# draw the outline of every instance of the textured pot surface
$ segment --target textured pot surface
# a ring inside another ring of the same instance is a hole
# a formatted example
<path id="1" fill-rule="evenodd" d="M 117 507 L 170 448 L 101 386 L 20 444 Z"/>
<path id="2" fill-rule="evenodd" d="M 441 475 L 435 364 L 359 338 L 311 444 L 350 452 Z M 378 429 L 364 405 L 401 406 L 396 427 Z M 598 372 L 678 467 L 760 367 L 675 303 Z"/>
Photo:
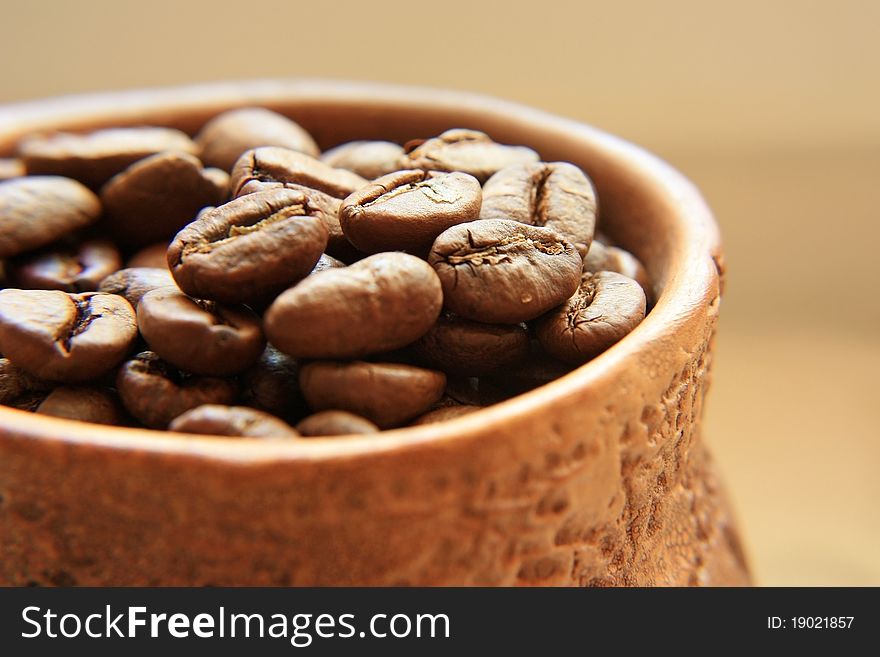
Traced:
<path id="1" fill-rule="evenodd" d="M 708 384 L 720 289 L 720 245 L 715 223 L 698 193 L 680 174 L 644 151 L 592 128 L 516 105 L 472 95 L 400 87 L 309 81 L 261 81 L 52 100 L 0 109 L 0 154 L 8 153 L 23 133 L 48 129 L 89 129 L 114 125 L 161 124 L 194 132 L 214 114 L 235 106 L 262 105 L 294 117 L 325 148 L 350 139 L 427 137 L 459 125 L 484 130 L 499 142 L 529 144 L 547 161 L 568 160 L 586 169 L 599 190 L 602 229 L 642 259 L 652 278 L 657 305 L 637 329 L 601 356 L 557 381 L 514 399 L 446 423 L 392 431 L 377 437 L 308 440 L 278 445 L 244 439 L 203 438 L 75 423 L 0 407 L 0 582 L 5 584 L 220 585 L 626 585 L 749 584 L 749 577 L 733 522 L 700 432 L 701 409 Z"/>

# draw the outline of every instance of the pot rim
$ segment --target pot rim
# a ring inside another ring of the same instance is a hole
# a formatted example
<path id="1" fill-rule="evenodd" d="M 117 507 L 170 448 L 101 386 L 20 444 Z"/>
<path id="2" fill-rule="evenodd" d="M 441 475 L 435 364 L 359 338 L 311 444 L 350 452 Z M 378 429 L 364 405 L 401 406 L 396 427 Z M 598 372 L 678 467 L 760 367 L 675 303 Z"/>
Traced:
<path id="1" fill-rule="evenodd" d="M 587 141 L 653 184 L 665 198 L 678 223 L 677 248 L 664 288 L 651 312 L 630 334 L 599 356 L 548 384 L 467 415 L 440 423 L 386 430 L 380 435 L 277 440 L 205 436 L 94 424 L 51 417 L 0 406 L 0 441 L 11 435 L 51 442 L 199 458 L 237 464 L 260 463 L 270 461 L 322 461 L 417 449 L 478 437 L 498 423 L 523 420 L 543 407 L 617 373 L 700 310 L 712 288 L 717 288 L 720 235 L 712 214 L 696 187 L 672 166 L 640 147 L 594 127 L 521 104 L 474 93 L 396 84 L 297 78 L 222 82 L 65 96 L 0 106 L 0 149 L 8 135 L 29 132 L 53 122 L 69 124 L 133 120 L 145 111 L 185 113 L 217 106 L 219 110 L 289 99 L 378 107 L 392 103 L 453 111 L 461 106 L 488 116 L 515 117 L 520 124 L 547 127 Z"/>

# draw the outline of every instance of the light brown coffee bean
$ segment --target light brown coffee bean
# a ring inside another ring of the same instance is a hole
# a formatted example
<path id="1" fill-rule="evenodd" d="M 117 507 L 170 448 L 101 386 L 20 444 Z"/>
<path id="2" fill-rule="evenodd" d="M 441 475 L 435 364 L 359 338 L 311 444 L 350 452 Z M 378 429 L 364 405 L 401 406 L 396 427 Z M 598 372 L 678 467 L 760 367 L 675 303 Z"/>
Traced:
<path id="1" fill-rule="evenodd" d="M 339 212 L 339 220 L 345 235 L 354 246 L 367 253 L 402 250 L 417 254 L 426 254 L 437 236 L 451 226 L 477 219 L 480 213 L 481 187 L 476 178 L 464 173 L 437 173 L 418 170 L 406 170 L 392 173 L 382 177 L 349 195 L 343 202 Z"/>
<path id="2" fill-rule="evenodd" d="M 447 406 L 435 409 L 421 415 L 411 422 L 409 426 L 415 426 L 427 424 L 433 424 L 445 421 L 450 420 L 470 414 L 483 408 L 479 406 L 459 405 Z"/>
<path id="3" fill-rule="evenodd" d="M 105 211 L 104 226 L 117 241 L 129 246 L 139 247 L 163 240 L 169 240 L 188 223 L 192 221 L 202 207 L 219 205 L 225 201 L 228 193 L 228 175 L 218 170 L 205 170 L 198 159 L 190 154 L 177 152 L 164 152 L 140 160 L 112 178 L 101 190 L 100 197 Z"/>
<path id="4" fill-rule="evenodd" d="M 43 397 L 54 388 L 56 384 L 33 376 L 24 370 L 13 364 L 8 358 L 0 357 L 0 405 L 4 405 L 18 407 L 17 401 L 34 393 L 43 393 Z"/>
<path id="5" fill-rule="evenodd" d="M 515 164 L 537 162 L 540 158 L 535 151 L 524 146 L 513 146 L 496 143 L 486 134 L 479 131 L 464 129 L 450 129 L 438 136 L 427 140 L 413 140 L 404 146 L 405 153 L 399 163 L 399 169 L 411 169 L 415 168 L 438 171 L 461 171 L 474 176 L 482 183 L 502 168 Z"/>
<path id="6" fill-rule="evenodd" d="M 187 411 L 173 420 L 168 427 L 170 431 L 194 434 L 202 434 L 218 436 L 267 438 L 294 438 L 299 436 L 298 432 L 286 423 L 270 414 L 247 407 L 206 404 Z"/>
<path id="7" fill-rule="evenodd" d="M 251 149 L 266 146 L 282 147 L 317 157 L 320 151 L 317 145 L 309 134 L 293 120 L 267 109 L 254 107 L 227 111 L 211 119 L 201 130 L 195 140 L 201 150 L 201 158 L 207 165 L 230 171 L 241 154 Z"/>
<path id="8" fill-rule="evenodd" d="M 297 431 L 303 436 L 310 437 L 335 436 L 376 433 L 380 430 L 378 426 L 365 418 L 346 411 L 336 410 L 326 410 L 311 415 L 299 422 L 296 426 Z"/>
<path id="9" fill-rule="evenodd" d="M 83 381 L 95 378 L 112 370 L 124 357 L 138 336 L 134 311 L 126 300 L 118 296 L 98 293 L 70 294 L 58 291 L 7 289 L 0 291 L 0 351 L 19 367 L 40 378 L 56 381 Z"/>
<path id="10" fill-rule="evenodd" d="M 574 245 L 582 256 L 587 254 L 594 235 L 598 208 L 596 194 L 591 181 L 578 167 L 566 162 L 540 163 L 513 165 L 500 170 L 487 180 L 483 188 L 483 202 L 480 219 L 509 219 L 532 225 L 549 227 Z"/>
<path id="11" fill-rule="evenodd" d="M 107 240 L 95 240 L 85 241 L 75 246 L 61 247 L 20 256 L 7 262 L 7 270 L 10 283 L 17 287 L 27 289 L 48 289 L 70 292 L 84 292 L 97 290 L 102 280 L 122 267 L 122 256 L 114 244 Z"/>
<path id="12" fill-rule="evenodd" d="M 149 428 L 165 429 L 170 422 L 188 410 L 207 404 L 231 405 L 235 401 L 238 390 L 236 382 L 231 379 L 193 376 L 182 372 L 160 359 L 154 352 L 145 351 L 123 363 L 119 370 L 116 381 L 117 391 L 124 406 L 131 415 Z"/>
<path id="13" fill-rule="evenodd" d="M 513 324 L 533 319 L 563 302 L 577 289 L 582 267 L 582 259 L 574 247 L 552 230 L 505 220 L 480 220 L 450 228 L 439 236 L 433 245 L 428 261 L 437 272 L 443 287 L 444 302 L 447 308 L 462 317 L 488 323 Z"/>
<path id="14" fill-rule="evenodd" d="M 162 269 L 150 267 L 137 267 L 122 269 L 104 278 L 99 285 L 99 291 L 108 294 L 116 294 L 124 297 L 135 309 L 143 296 L 153 290 L 166 287 L 177 289 L 176 283 L 167 268 Z"/>
<path id="15" fill-rule="evenodd" d="M 263 147 L 245 152 L 236 162 L 230 177 L 230 186 L 233 196 L 238 196 L 268 189 L 296 185 L 317 190 L 338 199 L 343 199 L 354 191 L 367 184 L 367 180 L 348 170 L 334 168 L 315 158 L 303 153 L 288 149 L 273 147 Z"/>
<path id="16" fill-rule="evenodd" d="M 178 151 L 193 154 L 198 150 L 192 140 L 184 133 L 174 129 L 159 127 L 126 127 L 104 129 L 85 134 L 59 132 L 50 134 L 29 136 L 19 143 L 18 155 L 23 161 L 29 175 L 44 174 L 65 176 L 79 181 L 92 189 L 97 190 L 112 177 L 140 159 L 165 151 Z"/>
<path id="17" fill-rule="evenodd" d="M 83 185 L 68 178 L 52 176 L 31 176 L 0 182 L 0 258 L 4 258 L 47 245 L 94 222 L 101 213 L 101 206 L 97 197 Z"/>
<path id="18" fill-rule="evenodd" d="M 66 419 L 110 425 L 118 425 L 123 423 L 125 419 L 119 404 L 114 395 L 110 392 L 101 388 L 63 386 L 54 389 L 36 409 L 35 413 Z"/>
<path id="19" fill-rule="evenodd" d="M 328 233 L 319 209 L 312 207 L 303 193 L 285 189 L 276 189 L 240 197 L 205 213 L 178 233 L 168 249 L 168 262 L 178 286 L 190 296 L 228 303 L 252 302 L 275 294 L 309 274 L 327 245 Z"/>
<path id="20" fill-rule="evenodd" d="M 403 148 L 398 144 L 386 141 L 354 141 L 342 144 L 326 151 L 321 156 L 321 160 L 330 166 L 349 170 L 368 180 L 373 180 L 379 177 L 398 170 L 400 158 L 403 154 Z"/>
<path id="21" fill-rule="evenodd" d="M 600 272 L 595 274 L 586 273 L 576 293 L 564 304 L 542 317 L 536 326 L 536 334 L 542 346 L 552 356 L 568 363 L 581 364 L 597 356 L 624 337 L 644 319 L 646 310 L 645 295 L 640 285 L 635 281 L 614 272 Z"/>
<path id="22" fill-rule="evenodd" d="M 158 243 L 147 246 L 136 252 L 126 263 L 126 267 L 131 268 L 153 268 L 168 269 L 167 256 L 168 243 L 163 241 Z"/>
<path id="23" fill-rule="evenodd" d="M 596 273 L 603 271 L 612 271 L 623 275 L 634 280 L 640 284 L 645 292 L 648 305 L 650 305 L 652 293 L 650 279 L 642 263 L 633 255 L 627 251 L 615 246 L 607 246 L 598 240 L 594 240 L 588 253 L 584 260 L 583 272 Z"/>
<path id="24" fill-rule="evenodd" d="M 281 352 L 271 345 L 267 345 L 257 363 L 247 370 L 241 377 L 243 383 L 242 400 L 244 404 L 266 411 L 291 423 L 295 423 L 309 412 L 299 386 L 299 366 L 296 360 Z"/>
<path id="25" fill-rule="evenodd" d="M 164 287 L 145 293 L 137 307 L 137 316 L 140 332 L 152 350 L 162 359 L 181 369 L 195 374 L 209 376 L 225 376 L 239 373 L 255 363 L 263 352 L 265 344 L 258 316 L 246 306 L 230 307 L 213 302 L 192 299 L 174 287 Z"/>
<path id="26" fill-rule="evenodd" d="M 300 386 L 309 405 L 315 411 L 332 409 L 348 411 L 367 418 L 383 429 L 398 426 L 423 412 L 439 399 L 443 393 L 446 381 L 445 375 L 440 372 L 399 364 L 358 362 L 345 363 L 317 361 L 302 366 L 300 373 Z"/>
<path id="27" fill-rule="evenodd" d="M 331 269 L 312 275 L 280 295 L 269 308 L 264 317 L 266 335 L 271 343 L 290 356 L 307 358 L 351 358 L 394 350 L 412 342 L 427 332 L 437 319 L 443 302 L 440 282 L 431 267 L 416 257 L 401 253 L 384 253 L 369 257 L 343 269 Z"/>
<path id="28" fill-rule="evenodd" d="M 16 158 L 0 158 L 0 181 L 21 177 L 26 175 L 26 171 L 23 162 Z"/>
<path id="29" fill-rule="evenodd" d="M 343 268 L 347 266 L 345 263 L 327 254 L 322 254 L 312 271 L 311 274 L 313 274 L 329 269 Z"/>

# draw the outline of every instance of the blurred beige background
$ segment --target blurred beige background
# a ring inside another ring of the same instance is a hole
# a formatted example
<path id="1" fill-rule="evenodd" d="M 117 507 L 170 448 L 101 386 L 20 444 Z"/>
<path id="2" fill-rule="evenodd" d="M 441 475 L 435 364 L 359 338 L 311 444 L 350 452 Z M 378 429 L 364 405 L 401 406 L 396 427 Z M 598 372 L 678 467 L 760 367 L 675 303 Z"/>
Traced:
<path id="1" fill-rule="evenodd" d="M 0 48 L 0 101 L 7 102 L 67 93 L 261 76 L 303 76 L 377 80 L 473 90 L 508 98 L 590 122 L 652 149 L 688 174 L 702 188 L 722 225 L 729 264 L 713 390 L 707 412 L 707 435 L 723 468 L 740 515 L 758 583 L 769 585 L 880 585 L 880 431 L 878 425 L 880 362 L 877 247 L 880 237 L 880 6 L 875 0 L 800 1 L 742 0 L 733 4 L 680 0 L 662 2 L 382 2 L 259 2 L 154 0 L 148 3 L 98 1 L 25 3 L 0 0 L 4 27 Z"/>

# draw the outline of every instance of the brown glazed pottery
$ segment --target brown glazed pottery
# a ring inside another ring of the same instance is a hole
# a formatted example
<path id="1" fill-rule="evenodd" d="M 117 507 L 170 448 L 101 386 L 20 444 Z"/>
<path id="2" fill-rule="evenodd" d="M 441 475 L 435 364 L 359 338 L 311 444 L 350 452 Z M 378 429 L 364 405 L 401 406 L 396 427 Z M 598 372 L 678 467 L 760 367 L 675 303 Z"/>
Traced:
<path id="1" fill-rule="evenodd" d="M 0 108 L 0 158 L 8 155 L 22 134 L 49 129 L 84 130 L 123 125 L 163 125 L 194 133 L 211 117 L 232 107 L 263 106 L 293 117 L 325 148 L 354 139 L 410 140 L 462 126 L 488 132 L 497 142 L 530 145 L 547 161 L 570 161 L 586 169 L 598 188 L 602 230 L 643 261 L 653 281 L 656 306 L 631 334 L 594 360 L 558 380 L 513 399 L 445 422 L 356 437 L 281 441 L 195 436 L 84 424 L 0 407 L 0 584 L 15 585 L 743 585 L 751 583 L 739 538 L 714 464 L 705 447 L 700 422 L 709 380 L 723 266 L 717 225 L 696 189 L 675 170 L 641 149 L 591 127 L 514 104 L 467 94 L 383 85 L 311 81 L 256 81 L 56 99 Z"/>

